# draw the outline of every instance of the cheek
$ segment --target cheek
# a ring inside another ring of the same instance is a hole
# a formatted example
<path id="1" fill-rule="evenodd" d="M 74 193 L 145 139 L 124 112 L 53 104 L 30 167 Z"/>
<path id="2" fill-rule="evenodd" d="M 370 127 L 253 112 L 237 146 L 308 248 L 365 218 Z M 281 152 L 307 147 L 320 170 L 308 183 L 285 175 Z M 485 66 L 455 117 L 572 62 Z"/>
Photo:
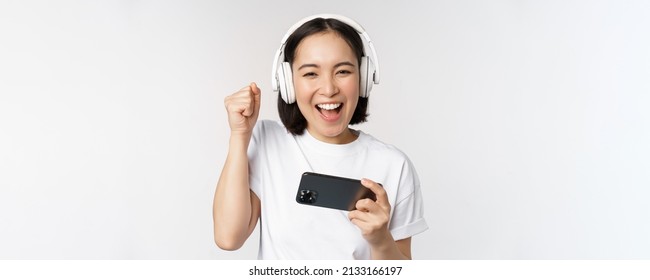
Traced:
<path id="1" fill-rule="evenodd" d="M 297 100 L 304 99 L 302 100 L 307 99 L 307 93 L 308 93 L 310 89 L 310 84 L 300 79 L 296 80 L 294 77 L 294 91 Z"/>
<path id="2" fill-rule="evenodd" d="M 304 111 L 312 106 L 311 103 L 311 99 L 306 93 L 305 95 L 303 91 L 301 95 L 301 91 L 297 91 L 295 92 L 296 96 L 296 102 L 300 110 L 304 113 Z"/>
<path id="3" fill-rule="evenodd" d="M 350 119 L 352 115 L 354 111 L 355 111 L 358 104 L 358 96 L 354 97 L 356 98 L 350 100 L 348 103 L 350 106 L 347 107 L 347 111 L 351 112 L 350 113 Z"/>
<path id="4" fill-rule="evenodd" d="M 359 96 L 359 80 L 357 79 L 351 79 L 341 84 L 341 90 L 345 92 L 348 97 L 348 99 L 357 100 Z"/>
<path id="5" fill-rule="evenodd" d="M 296 102 L 300 111 L 301 112 L 303 116 L 307 117 L 306 111 L 307 112 L 311 109 L 312 105 L 311 104 L 311 98 L 310 94 L 308 94 L 309 91 L 305 84 L 295 83 L 294 84 L 294 92 L 296 96 Z"/>
<path id="6" fill-rule="evenodd" d="M 297 95 L 296 98 L 296 102 L 300 111 L 303 116 L 307 117 L 308 114 L 305 113 L 309 112 L 307 110 L 311 109 L 311 105 L 309 101 L 299 95 Z"/>

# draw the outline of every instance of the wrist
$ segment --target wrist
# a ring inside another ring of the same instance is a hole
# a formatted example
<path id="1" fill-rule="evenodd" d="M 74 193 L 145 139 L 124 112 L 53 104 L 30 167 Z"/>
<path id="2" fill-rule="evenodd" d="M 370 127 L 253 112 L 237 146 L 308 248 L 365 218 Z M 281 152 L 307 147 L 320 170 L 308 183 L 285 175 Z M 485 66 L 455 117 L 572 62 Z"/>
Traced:
<path id="1" fill-rule="evenodd" d="M 252 136 L 252 133 L 248 132 L 231 132 L 230 138 L 229 141 L 229 147 L 231 151 L 235 150 L 236 151 L 240 150 L 246 152 L 248 148 L 249 143 Z"/>
<path id="2" fill-rule="evenodd" d="M 233 140 L 238 141 L 244 141 L 248 142 L 252 136 L 252 131 L 243 131 L 231 130 L 230 135 L 230 140 L 233 141 Z"/>
<path id="3" fill-rule="evenodd" d="M 386 235 L 376 242 L 370 243 L 371 259 L 380 260 L 384 260 L 393 259 L 391 260 L 400 259 L 408 259 L 400 250 L 396 242 L 393 238 L 389 231 Z"/>
<path id="4" fill-rule="evenodd" d="M 375 251 L 381 252 L 388 251 L 391 247 L 395 245 L 395 242 L 391 234 L 387 231 L 386 233 L 382 235 L 382 237 L 377 239 L 372 242 L 368 242 L 372 250 Z"/>

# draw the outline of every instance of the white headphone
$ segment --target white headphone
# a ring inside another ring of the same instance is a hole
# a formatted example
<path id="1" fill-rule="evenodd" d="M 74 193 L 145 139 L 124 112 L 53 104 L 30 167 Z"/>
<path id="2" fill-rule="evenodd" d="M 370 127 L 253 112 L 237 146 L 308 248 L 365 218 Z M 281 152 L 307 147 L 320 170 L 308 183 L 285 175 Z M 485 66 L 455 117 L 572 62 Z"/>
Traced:
<path id="1" fill-rule="evenodd" d="M 319 14 L 307 17 L 294 24 L 288 31 L 283 38 L 280 46 L 276 53 L 272 71 L 272 88 L 274 92 L 280 91 L 282 99 L 288 104 L 293 104 L 296 100 L 293 83 L 291 66 L 289 62 L 285 62 L 285 57 L 284 50 L 287 39 L 293 32 L 305 23 L 315 18 L 336 19 L 352 27 L 359 33 L 362 38 L 364 49 L 364 54 L 361 59 L 360 72 L 360 97 L 368 97 L 373 84 L 379 84 L 379 67 L 376 53 L 373 44 L 365 30 L 358 23 L 351 19 L 340 15 L 330 14 Z M 373 57 L 368 58 L 368 50 Z M 370 75 L 373 78 L 369 79 Z"/>

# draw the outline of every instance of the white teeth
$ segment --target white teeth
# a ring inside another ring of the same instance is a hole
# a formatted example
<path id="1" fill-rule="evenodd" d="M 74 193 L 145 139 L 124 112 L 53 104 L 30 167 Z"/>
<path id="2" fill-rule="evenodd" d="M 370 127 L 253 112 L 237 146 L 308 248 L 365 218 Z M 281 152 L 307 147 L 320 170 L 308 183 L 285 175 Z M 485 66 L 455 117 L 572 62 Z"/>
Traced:
<path id="1" fill-rule="evenodd" d="M 328 110 L 332 110 L 336 109 L 342 105 L 341 103 L 336 103 L 334 104 L 318 104 L 317 107 L 321 109 Z"/>

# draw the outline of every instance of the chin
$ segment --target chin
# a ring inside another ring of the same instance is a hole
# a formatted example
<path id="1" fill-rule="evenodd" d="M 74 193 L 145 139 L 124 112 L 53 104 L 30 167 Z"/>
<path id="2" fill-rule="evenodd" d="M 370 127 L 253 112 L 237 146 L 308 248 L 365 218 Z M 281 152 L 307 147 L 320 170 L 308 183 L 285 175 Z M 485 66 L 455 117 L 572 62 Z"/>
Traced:
<path id="1" fill-rule="evenodd" d="M 324 131 L 320 134 L 322 134 L 325 136 L 333 138 L 338 136 L 342 134 L 347 128 L 347 126 L 343 127 L 337 126 L 338 127 L 333 127 L 322 130 Z"/>
<path id="2" fill-rule="evenodd" d="M 344 124 L 340 124 L 330 125 L 326 127 L 321 127 L 320 132 L 323 135 L 327 137 L 335 138 L 346 132 L 348 128 L 348 124 L 346 123 Z"/>

